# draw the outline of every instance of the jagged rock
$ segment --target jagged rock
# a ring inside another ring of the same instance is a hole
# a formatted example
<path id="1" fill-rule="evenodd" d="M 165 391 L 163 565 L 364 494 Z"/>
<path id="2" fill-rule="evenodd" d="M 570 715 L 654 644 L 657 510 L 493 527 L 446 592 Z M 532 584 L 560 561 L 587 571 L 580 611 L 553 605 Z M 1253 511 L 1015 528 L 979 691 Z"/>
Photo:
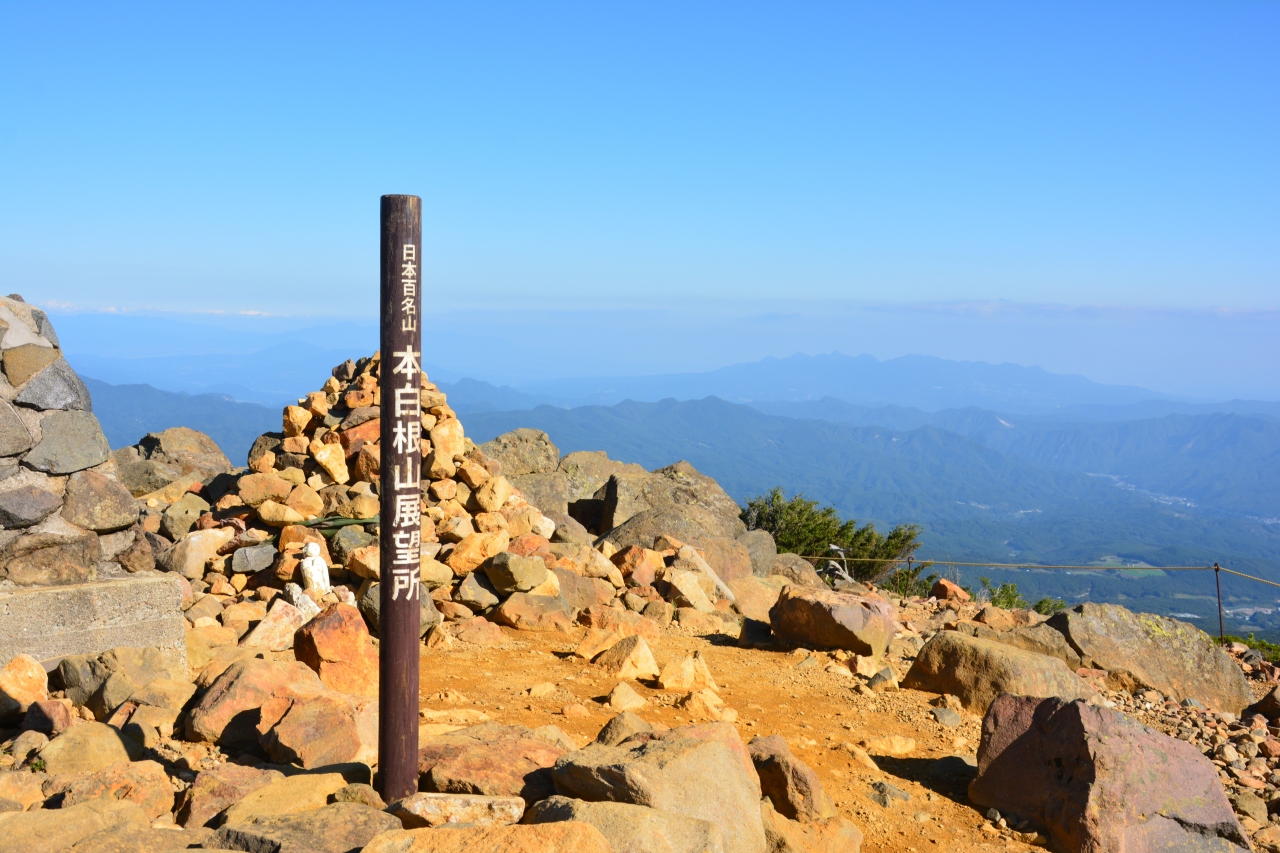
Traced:
<path id="1" fill-rule="evenodd" d="M 254 546 L 239 548 L 232 554 L 231 569 L 233 573 L 250 575 L 266 570 L 274 564 L 277 552 L 276 548 L 270 544 L 263 544 Z"/>
<path id="2" fill-rule="evenodd" d="M 144 756 L 142 746 L 106 724 L 91 722 L 73 726 L 52 740 L 39 751 L 39 758 L 45 762 L 46 772 L 51 775 L 94 773 L 117 763 L 139 760 Z"/>
<path id="3" fill-rule="evenodd" d="M 605 529 L 613 529 L 640 513 L 676 506 L 694 506 L 707 511 L 719 518 L 724 533 L 720 534 L 731 539 L 747 531 L 745 526 L 738 517 L 741 510 L 714 480 L 701 474 L 687 462 L 682 461 L 647 474 L 620 473 L 612 475 L 605 485 L 603 494 L 597 494 L 596 498 L 603 498 L 603 524 Z M 676 533 L 677 538 L 688 539 L 693 537 L 683 537 Z"/>
<path id="4" fill-rule="evenodd" d="M 470 573 L 463 579 L 454 596 L 454 600 L 469 607 L 476 612 L 481 612 L 497 605 L 500 600 L 488 579 L 477 573 Z"/>
<path id="5" fill-rule="evenodd" d="M 521 428 L 501 435 L 490 441 L 480 445 L 480 450 L 486 457 L 499 463 L 503 474 L 509 477 L 533 474 L 548 474 L 555 471 L 559 462 L 559 452 L 546 433 L 535 429 Z"/>
<path id="6" fill-rule="evenodd" d="M 47 474 L 68 474 L 102 464 L 109 458 L 109 445 L 95 416 L 87 411 L 52 411 L 40 420 L 41 440 L 22 460 L 27 466 Z"/>
<path id="7" fill-rule="evenodd" d="M 611 676 L 618 678 L 640 679 L 657 678 L 660 672 L 654 659 L 652 652 L 642 636 L 633 635 L 624 637 L 595 657 L 593 663 Z"/>
<path id="8" fill-rule="evenodd" d="M 1178 701 L 1192 698 L 1215 710 L 1237 713 L 1252 701 L 1252 695 L 1238 665 L 1205 633 L 1192 624 L 1151 614 L 1136 614 L 1118 605 L 1086 603 L 1055 614 L 1046 623 L 1064 635 L 1071 647 L 1079 652 L 1085 667 L 1107 670 L 1109 685 L 1135 691 L 1144 688 L 1154 689 Z"/>
<path id="9" fill-rule="evenodd" d="M 132 525 L 138 520 L 139 510 L 137 503 L 128 490 L 116 482 L 95 471 L 80 471 L 70 476 L 67 482 L 62 512 L 63 517 L 72 524 L 101 534 L 123 529 Z"/>
<path id="10" fill-rule="evenodd" d="M 897 628 L 891 607 L 883 601 L 846 593 L 790 585 L 784 588 L 768 616 L 774 634 L 786 640 L 810 647 L 816 646 L 843 649 L 878 659 L 884 655 Z"/>
<path id="11" fill-rule="evenodd" d="M 924 645 L 903 682 L 905 688 L 958 696 L 965 709 L 982 714 L 998 695 L 1005 692 L 1038 697 L 1085 698 L 1092 693 L 1087 684 L 1058 660 L 996 642 L 967 636 L 957 632 L 939 632 Z"/>
<path id="12" fill-rule="evenodd" d="M 468 824 L 476 826 L 507 825 L 518 823 L 525 812 L 525 801 L 518 797 L 499 797 L 465 794 L 435 793 L 418 793 L 397 801 L 387 808 L 388 813 L 397 817 L 405 829 L 439 826 L 443 824 Z"/>
<path id="13" fill-rule="evenodd" d="M 272 603 L 267 615 L 241 640 L 241 645 L 262 648 L 274 651 L 282 651 L 293 647 L 295 634 L 306 622 L 305 615 L 282 597 L 277 597 Z"/>
<path id="14" fill-rule="evenodd" d="M 617 802 L 641 805 L 714 824 L 721 832 L 726 853 L 761 853 L 765 848 L 765 834 L 759 808 L 760 784 L 745 748 L 732 725 L 726 722 L 674 728 L 642 743 L 630 742 L 614 747 L 593 744 L 559 759 L 552 773 L 558 794 L 591 802 Z"/>
<path id="15" fill-rule="evenodd" d="M 1068 669 L 1074 671 L 1082 667 L 1082 661 L 1077 651 L 1073 649 L 1063 634 L 1046 623 L 1042 623 L 1034 626 L 1016 628 L 998 635 L 999 642 L 1029 651 L 1057 658 L 1065 662 Z"/>
<path id="16" fill-rule="evenodd" d="M 91 400 L 87 388 L 64 359 L 58 358 L 31 378 L 26 386 L 14 399 L 15 403 L 39 410 L 91 410 Z"/>
<path id="17" fill-rule="evenodd" d="M 511 484 L 523 494 L 526 500 L 544 513 L 562 515 L 567 518 L 569 502 L 570 484 L 568 476 L 558 471 L 547 473 L 536 473 L 509 477 Z"/>
<path id="18" fill-rule="evenodd" d="M 560 796 L 554 796 L 535 804 L 524 819 L 527 824 L 541 824 L 577 821 L 596 827 L 612 846 L 613 850 L 634 853 L 724 853 L 723 840 L 719 828 L 711 822 L 642 806 L 623 803 L 591 802 Z"/>
<path id="19" fill-rule="evenodd" d="M 1120 713 L 1074 701 L 1002 695 L 993 702 L 984 719 L 977 777 L 969 786 L 969 796 L 975 803 L 1024 816 L 1045 830 L 1054 848 L 1068 851 L 1125 850 L 1249 851 L 1250 846 L 1223 792 L 1215 767 L 1190 745 L 1146 728 Z"/>
<path id="20" fill-rule="evenodd" d="M 447 827 L 389 831 L 381 834 L 364 847 L 361 853 L 476 853 L 480 851 L 499 851 L 509 853 L 617 853 L 594 826 L 577 821 L 534 825 L 525 825 L 466 827 Z"/>
<path id="21" fill-rule="evenodd" d="M 483 570 L 495 590 L 504 595 L 519 592 L 529 592 L 546 581 L 548 572 L 542 559 L 534 557 L 524 557 L 504 551 L 484 563 Z"/>

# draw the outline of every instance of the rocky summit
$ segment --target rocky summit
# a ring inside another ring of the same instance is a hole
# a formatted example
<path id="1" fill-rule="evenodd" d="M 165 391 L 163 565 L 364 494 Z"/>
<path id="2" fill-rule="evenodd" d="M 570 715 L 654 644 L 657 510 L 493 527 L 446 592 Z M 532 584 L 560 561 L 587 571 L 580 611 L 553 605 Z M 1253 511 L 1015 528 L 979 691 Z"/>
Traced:
<path id="1" fill-rule="evenodd" d="M 817 853 L 933 850 L 1280 850 L 1280 700 L 1275 669 L 1243 647 L 1221 648 L 1190 624 L 1090 603 L 1051 615 L 997 608 L 948 580 L 909 598 L 856 582 L 828 585 L 802 556 L 780 553 L 767 531 L 746 529 L 739 508 L 715 481 L 682 461 L 652 471 L 593 452 L 561 453 L 546 433 L 521 428 L 477 447 L 438 388 L 424 376 L 419 394 L 423 452 L 418 793 L 389 803 L 378 792 L 380 426 L 379 355 L 341 363 L 319 388 L 283 410 L 280 431 L 261 436 L 238 468 L 204 435 L 176 426 L 109 454 L 82 387 L 61 356 L 48 318 L 14 297 L 0 302 L 3 356 L 0 596 L 52 589 L 65 596 L 115 580 L 164 585 L 180 632 L 181 656 L 160 642 L 107 643 L 111 621 L 136 617 L 142 603 L 96 594 L 79 651 L 50 653 L 34 629 L 16 633 L 0 664 L 0 850 L 468 851 L 650 853 Z"/>

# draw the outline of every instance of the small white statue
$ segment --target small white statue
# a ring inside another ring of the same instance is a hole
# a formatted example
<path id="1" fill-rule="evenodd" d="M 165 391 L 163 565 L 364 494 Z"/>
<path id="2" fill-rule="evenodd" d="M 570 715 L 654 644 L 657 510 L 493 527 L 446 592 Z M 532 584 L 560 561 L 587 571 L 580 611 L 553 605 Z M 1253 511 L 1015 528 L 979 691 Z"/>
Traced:
<path id="1" fill-rule="evenodd" d="M 308 541 L 303 548 L 304 557 L 300 564 L 304 588 L 308 590 L 314 590 L 322 595 L 332 591 L 327 564 L 320 557 L 320 548 L 318 543 Z"/>

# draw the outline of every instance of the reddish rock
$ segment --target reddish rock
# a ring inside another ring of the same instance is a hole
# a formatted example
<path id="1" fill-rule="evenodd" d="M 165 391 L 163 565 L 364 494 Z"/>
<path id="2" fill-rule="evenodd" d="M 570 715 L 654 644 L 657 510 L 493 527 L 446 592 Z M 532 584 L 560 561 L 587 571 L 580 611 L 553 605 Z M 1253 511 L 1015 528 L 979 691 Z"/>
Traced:
<path id="1" fill-rule="evenodd" d="M 548 563 L 555 558 L 551 550 L 549 541 L 545 538 L 534 533 L 526 533 L 514 538 L 508 546 L 507 551 L 525 557 L 544 557 Z"/>
<path id="2" fill-rule="evenodd" d="M 656 641 L 660 635 L 660 628 L 655 622 L 631 611 L 617 609 L 602 605 L 594 605 L 579 613 L 577 622 L 588 627 L 615 632 L 622 636 L 641 636 L 650 641 Z"/>
<path id="3" fill-rule="evenodd" d="M 322 695 L 297 699 L 273 698 L 262 707 L 259 728 L 261 745 L 276 763 L 298 764 L 307 769 L 349 762 L 359 762 L 372 765 L 377 761 L 378 701 L 329 692 Z"/>
<path id="4" fill-rule="evenodd" d="M 301 698 L 321 695 L 327 689 L 314 672 L 303 663 L 268 661 L 254 658 L 233 663 L 216 679 L 187 716 L 186 729 L 187 740 L 217 743 L 223 746 L 257 744 L 262 706 L 271 698 Z"/>
<path id="5" fill-rule="evenodd" d="M 993 700 L 1003 692 L 1038 697 L 1085 698 L 1093 693 L 1087 683 L 1070 671 L 1061 660 L 991 640 L 981 639 L 952 631 L 935 634 L 921 649 L 902 683 L 905 688 L 958 697 L 965 708 L 975 713 L 984 713 Z"/>
<path id="6" fill-rule="evenodd" d="M 747 747 L 759 778 L 763 794 L 770 799 L 775 809 L 786 818 L 803 822 L 811 822 L 836 817 L 835 806 L 827 796 L 815 772 L 793 755 L 785 739 L 778 735 L 753 738 Z"/>
<path id="7" fill-rule="evenodd" d="M 532 595 L 520 592 L 515 592 L 502 602 L 494 613 L 494 618 L 502 624 L 518 630 L 536 632 L 552 632 L 569 633 L 574 627 L 564 600 L 559 597 Z"/>
<path id="8" fill-rule="evenodd" d="M 63 807 L 69 807 L 92 800 L 105 799 L 130 801 L 140 806 L 150 819 L 154 820 L 173 810 L 174 793 L 170 782 L 161 765 L 154 761 L 142 761 L 117 763 L 75 781 L 66 789 Z"/>
<path id="9" fill-rule="evenodd" d="M 458 626 L 454 635 L 458 640 L 475 645 L 486 646 L 500 645 L 505 642 L 505 638 L 499 626 L 481 617 L 476 617 L 470 620 L 454 623 Z"/>
<path id="10" fill-rule="evenodd" d="M 885 652 L 897 628 L 892 609 L 886 602 L 848 593 L 787 585 L 782 591 L 777 602 L 770 610 L 770 624 L 775 635 L 785 640 L 811 647 L 841 648 L 862 655 L 880 658 Z"/>
<path id="11" fill-rule="evenodd" d="M 294 652 L 297 659 L 315 671 L 324 684 L 337 691 L 369 697 L 377 697 L 379 680 L 379 659 L 365 622 L 357 608 L 346 604 L 336 604 L 330 606 L 296 632 L 294 643 Z"/>
<path id="12" fill-rule="evenodd" d="M 636 587 L 653 585 L 657 575 L 665 570 L 665 565 L 661 553 L 636 545 L 629 545 L 614 555 L 610 560 L 621 571 L 629 586 Z"/>
<path id="13" fill-rule="evenodd" d="M 751 576 L 753 574 L 750 553 L 746 547 L 735 539 L 728 537 L 706 537 L 698 540 L 695 544 L 697 549 L 708 564 L 722 581 L 726 582 Z"/>
<path id="14" fill-rule="evenodd" d="M 560 747 L 526 736 L 527 730 L 520 727 L 504 727 L 493 724 L 484 724 L 428 740 L 419 750 L 420 785 L 423 790 L 445 793 L 476 794 L 491 796 L 522 797 L 528 804 L 555 794 L 549 770 L 564 752 Z"/>
<path id="15" fill-rule="evenodd" d="M 1223 791 L 1215 767 L 1191 745 L 1144 727 L 1122 714 L 1082 702 L 1004 695 L 994 700 L 983 721 L 977 778 L 969 785 L 969 797 L 975 803 L 1028 818 L 1049 836 L 1052 848 L 1065 851 L 1180 850 L 1247 851 L 1251 847 Z"/>
<path id="16" fill-rule="evenodd" d="M 71 724 L 71 711 L 66 701 L 50 700 L 35 701 L 29 705 L 22 724 L 24 730 L 38 731 L 51 736 L 59 734 L 67 729 Z"/>
<path id="17" fill-rule="evenodd" d="M 188 828 L 208 825 L 220 813 L 252 792 L 285 777 L 278 771 L 227 763 L 199 773 L 184 795 L 177 817 L 179 823 Z"/>
<path id="18" fill-rule="evenodd" d="M 958 585 L 946 579 L 938 579 L 930 591 L 930 596 L 940 601 L 947 601 L 957 603 L 963 603 L 971 600 L 970 594 Z"/>

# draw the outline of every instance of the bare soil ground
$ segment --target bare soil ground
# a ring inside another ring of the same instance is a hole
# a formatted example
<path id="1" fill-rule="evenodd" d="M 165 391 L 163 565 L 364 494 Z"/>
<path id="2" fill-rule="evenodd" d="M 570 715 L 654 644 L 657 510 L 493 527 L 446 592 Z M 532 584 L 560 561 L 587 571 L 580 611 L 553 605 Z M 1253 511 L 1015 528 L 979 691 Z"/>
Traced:
<path id="1" fill-rule="evenodd" d="M 737 726 L 745 742 L 755 735 L 782 734 L 796 754 L 814 769 L 842 815 L 856 823 L 865 833 L 864 852 L 1034 850 L 1018 833 L 998 829 L 968 802 L 965 789 L 974 772 L 959 756 L 974 756 L 980 737 L 980 718 L 964 712 L 959 727 L 942 727 L 929 713 L 935 695 L 906 690 L 865 695 L 856 689 L 857 679 L 828 672 L 824 667 L 834 659 L 822 652 L 802 666 L 809 653 L 740 648 L 725 635 L 691 636 L 671 627 L 651 646 L 660 667 L 674 657 L 702 651 L 719 686 L 721 699 L 738 713 Z M 421 708 L 437 711 L 473 708 L 504 724 L 560 727 L 579 747 L 588 744 L 615 712 L 604 703 L 618 681 L 572 654 L 583 631 L 570 635 L 505 631 L 508 641 L 504 646 L 484 648 L 457 643 L 451 650 L 424 650 L 421 665 Z M 681 694 L 657 689 L 656 684 L 631 683 L 649 704 L 635 712 L 649 721 L 674 727 L 696 721 L 674 704 Z M 870 799 L 874 782 L 885 781 L 910 795 L 910 801 L 894 800 L 887 809 Z M 889 755 L 874 741 L 894 735 L 915 740 L 915 748 L 905 755 Z M 842 744 L 865 745 L 880 770 L 871 770 Z M 533 684 L 553 683 L 556 690 L 537 699 L 528 693 Z M 565 716 L 562 709 L 577 702 L 587 708 L 587 716 Z M 901 677 L 910 663 L 891 659 Z"/>

